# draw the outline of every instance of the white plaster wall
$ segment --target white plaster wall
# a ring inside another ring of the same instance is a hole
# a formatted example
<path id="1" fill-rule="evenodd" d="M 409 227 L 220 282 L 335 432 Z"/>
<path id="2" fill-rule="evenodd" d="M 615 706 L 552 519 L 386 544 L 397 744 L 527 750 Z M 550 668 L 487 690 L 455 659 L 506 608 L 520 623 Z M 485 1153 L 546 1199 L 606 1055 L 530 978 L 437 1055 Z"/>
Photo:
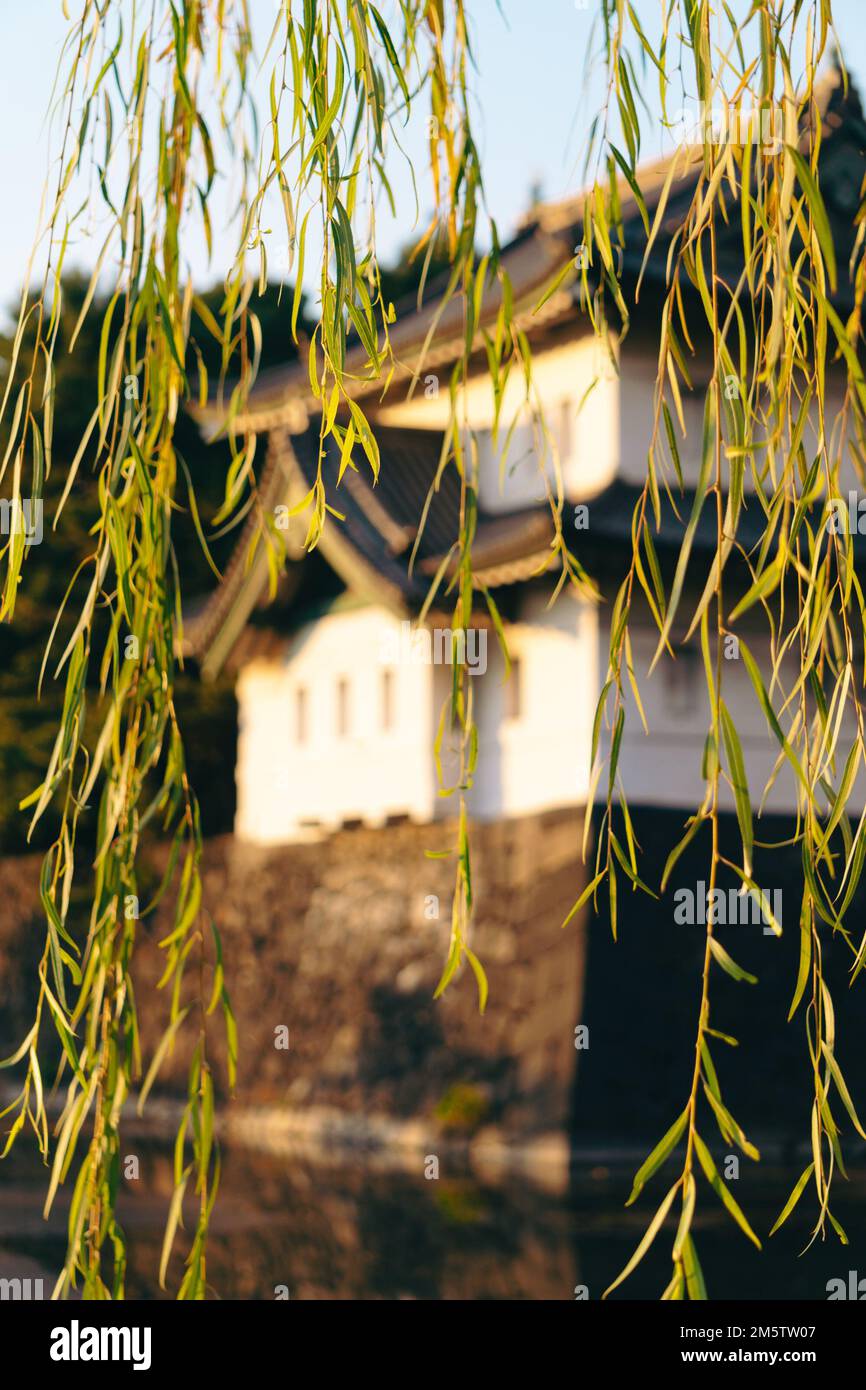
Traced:
<path id="1" fill-rule="evenodd" d="M 333 613 L 298 634 L 284 662 L 253 662 L 242 671 L 238 684 L 239 714 L 237 835 L 259 845 L 289 842 L 356 820 L 379 825 L 390 815 L 407 815 L 422 823 L 454 815 L 457 799 L 439 797 L 432 746 L 450 683 L 450 667 L 403 659 L 395 661 L 384 651 L 385 636 L 400 637 L 400 622 L 380 608 Z M 548 612 L 540 595 L 528 599 L 517 623 L 508 626 L 509 650 L 518 663 L 520 705 L 517 717 L 509 717 L 503 659 L 494 635 L 488 634 L 486 673 L 471 679 L 479 734 L 478 766 L 468 801 L 469 814 L 480 820 L 495 820 L 586 802 L 589 794 L 591 733 L 597 698 L 607 667 L 609 631 L 597 608 L 566 595 Z M 701 764 L 709 717 L 703 671 L 696 647 L 681 652 L 676 662 L 665 656 L 651 675 L 647 674 L 656 646 L 652 631 L 636 629 L 631 633 L 635 668 L 650 732 L 645 736 L 630 690 L 618 771 L 630 804 L 695 810 L 704 798 Z M 767 796 L 763 793 L 779 754 L 741 658 L 724 661 L 723 695 L 740 734 L 753 808 L 789 814 L 796 809 L 795 776 L 784 762 Z M 337 733 L 337 686 L 340 678 L 350 681 L 350 727 L 345 737 Z M 307 740 L 300 745 L 295 735 L 295 691 L 307 689 Z M 393 728 L 382 728 L 382 671 L 392 670 Z M 837 779 L 855 731 L 848 713 L 843 721 Z M 866 801 L 866 774 L 860 773 L 849 807 L 858 814 Z M 453 742 L 446 730 L 442 753 L 446 777 L 454 778 Z M 766 654 L 757 638 L 749 644 L 768 681 Z M 733 795 L 722 778 L 721 807 L 733 811 Z M 609 730 L 602 728 L 601 754 L 609 755 Z M 782 672 L 786 691 L 795 681 L 791 667 Z M 607 773 L 603 774 L 596 799 L 603 800 Z"/>
<path id="2" fill-rule="evenodd" d="M 629 804 L 661 806 L 693 811 L 701 805 L 706 787 L 700 774 L 704 745 L 710 722 L 705 676 L 698 647 L 678 652 L 677 662 L 663 656 L 651 676 L 646 675 L 656 649 L 657 636 L 648 630 L 632 631 L 635 671 L 650 734 L 646 736 L 630 689 L 626 699 L 626 717 L 618 768 Z M 765 788 L 777 761 L 779 745 L 769 730 L 742 658 L 724 660 L 722 684 L 723 698 L 740 736 L 753 811 L 756 815 L 762 803 L 767 812 L 792 814 L 796 809 L 796 777 L 786 759 L 765 798 Z M 854 736 L 853 716 L 849 712 L 843 717 L 837 773 L 837 780 Z M 769 689 L 770 675 L 768 653 L 757 635 L 747 641 Z M 606 670 L 610 636 L 608 627 L 599 633 L 599 660 L 603 681 Z M 859 814 L 866 796 L 863 774 L 856 781 L 850 804 Z M 720 801 L 724 810 L 734 811 L 734 796 L 723 777 L 720 784 Z M 796 682 L 797 674 L 789 663 L 782 668 L 782 682 L 787 695 Z M 610 753 L 610 730 L 603 729 L 600 748 L 605 759 Z M 595 800 L 604 802 L 607 783 L 604 770 Z M 772 703 L 778 714 L 780 703 L 777 690 Z M 781 718 L 782 728 L 788 730 L 788 719 Z"/>
<path id="3" fill-rule="evenodd" d="M 387 660 L 386 638 L 399 632 L 399 622 L 384 609 L 373 607 L 332 613 L 297 634 L 284 662 L 254 662 L 244 668 L 238 680 L 239 729 L 236 832 L 241 839 L 263 844 L 292 841 L 317 828 L 335 828 L 348 819 L 380 824 L 387 816 L 406 814 L 423 823 L 433 818 L 435 791 L 431 751 L 434 728 L 431 666 Z M 349 681 L 349 732 L 343 738 L 337 734 L 337 688 L 341 678 Z M 382 676 L 386 667 L 392 671 L 393 728 L 383 729 Z M 307 691 L 307 739 L 300 744 L 296 737 L 296 691 L 301 686 Z"/>
<path id="4" fill-rule="evenodd" d="M 619 474 L 624 481 L 642 486 L 647 477 L 647 453 L 654 422 L 654 399 L 657 362 L 649 354 L 629 345 L 627 340 L 622 349 L 621 364 L 620 429 L 621 451 Z M 683 392 L 683 408 L 687 434 L 683 439 L 674 417 L 678 450 L 686 486 L 695 486 L 699 472 L 703 413 L 703 394 L 699 399 Z M 664 442 L 661 451 L 665 458 L 667 447 L 663 421 L 659 429 Z M 677 480 L 671 469 L 673 486 Z"/>
<path id="5" fill-rule="evenodd" d="M 283 662 L 254 662 L 243 669 L 238 684 L 240 723 L 237 778 L 238 797 L 236 831 L 240 839 L 261 844 L 287 843 L 355 819 L 380 825 L 388 815 L 406 814 L 423 823 L 456 814 L 457 799 L 438 796 L 433 746 L 441 710 L 450 686 L 450 667 L 405 658 L 395 661 L 385 642 L 401 638 L 401 622 L 380 608 L 335 612 L 297 634 Z M 598 677 L 598 614 L 594 605 L 579 603 L 566 593 L 550 612 L 539 595 L 528 602 L 519 622 L 508 628 L 510 653 L 519 661 L 520 708 L 516 718 L 508 718 L 503 658 L 494 634 L 488 633 L 486 673 L 471 677 L 480 740 L 476 782 L 467 799 L 471 816 L 488 821 L 587 801 L 589 748 Z M 350 681 L 350 733 L 343 738 L 337 734 L 337 687 L 342 678 Z M 381 679 L 386 665 L 393 673 L 394 729 L 382 729 Z M 307 691 L 307 739 L 297 743 L 295 694 L 300 686 Z M 445 776 L 454 778 L 453 743 L 447 731 L 442 751 Z"/>
<path id="6" fill-rule="evenodd" d="M 578 602 L 565 593 L 552 610 L 547 610 L 543 598 L 535 596 L 524 606 L 520 621 L 507 628 L 509 652 L 519 667 L 508 679 L 520 681 L 520 707 L 516 718 L 506 718 L 509 694 L 504 677 L 505 668 L 498 642 L 490 637 L 487 674 L 477 687 L 476 716 L 479 728 L 479 756 L 475 784 L 468 799 L 470 813 L 480 820 L 495 820 L 565 806 L 586 804 L 588 792 L 590 740 L 598 677 L 598 612 L 594 605 Z"/>
<path id="7" fill-rule="evenodd" d="M 559 455 L 566 498 L 576 501 L 591 498 L 617 478 L 642 487 L 647 473 L 647 449 L 654 425 L 657 353 L 644 344 L 627 338 L 620 351 L 619 376 L 592 333 L 582 331 L 570 341 L 533 357 L 533 384 Z M 532 409 L 526 403 L 523 373 L 513 371 L 503 396 L 498 446 L 494 449 L 491 433 L 494 403 L 489 376 L 471 380 L 458 405 L 477 441 L 480 500 L 487 511 L 504 512 L 532 505 L 544 498 L 538 460 L 545 453 Z M 381 424 L 443 430 L 450 421 L 450 400 L 444 383 L 433 372 L 424 374 L 412 400 L 384 406 L 375 417 Z M 696 390 L 680 389 L 686 434 L 682 436 L 677 415 L 669 400 L 685 484 L 694 488 L 699 474 L 707 364 L 689 361 Z M 832 451 L 837 452 L 843 398 L 836 382 L 829 381 L 826 419 Z M 803 434 L 803 447 L 810 463 L 820 448 L 820 423 L 813 408 Z M 839 475 L 842 495 L 861 490 L 849 451 Z M 503 466 L 503 445 L 516 412 L 519 416 Z M 664 425 L 660 425 L 659 461 L 668 457 Z M 749 467 L 743 483 L 747 492 L 755 490 Z M 549 480 L 555 475 L 551 456 L 543 468 Z M 759 449 L 756 457 L 762 465 L 766 455 Z M 671 466 L 670 481 L 675 487 L 676 477 Z"/>
<path id="8" fill-rule="evenodd" d="M 625 340 L 621 355 L 621 381 L 619 433 L 621 448 L 619 475 L 625 481 L 643 487 L 647 474 L 647 452 L 654 421 L 657 362 L 646 350 Z M 699 369 L 691 364 L 696 390 L 690 393 L 681 387 L 683 412 L 686 434 L 682 436 L 676 413 L 668 396 L 685 486 L 696 486 L 700 467 L 705 393 Z M 837 440 L 834 433 L 841 417 L 842 397 L 834 385 L 829 382 L 826 418 L 831 447 L 835 450 Z M 819 449 L 820 425 L 817 411 L 812 410 L 803 432 L 803 447 L 810 464 Z M 843 495 L 847 497 L 847 490 L 860 488 L 851 458 L 847 455 L 840 473 Z M 668 450 L 665 428 L 661 421 L 657 458 L 667 460 Z M 747 465 L 744 480 L 745 492 L 755 491 L 751 470 Z M 670 484 L 676 489 L 677 480 L 672 465 L 669 470 Z M 762 467 L 767 455 L 759 449 L 755 455 Z"/>
<path id="9" fill-rule="evenodd" d="M 533 356 L 533 385 L 558 452 L 565 494 L 570 498 L 592 497 L 615 477 L 620 451 L 619 383 L 614 369 L 592 333 L 583 333 L 569 342 Z M 541 432 L 533 420 L 533 408 L 525 403 L 525 381 L 522 372 L 513 370 L 504 391 L 497 448 L 493 446 L 491 431 L 495 403 L 489 377 L 472 380 L 463 394 L 459 408 L 477 439 L 480 501 L 486 510 L 505 512 L 537 503 L 545 497 L 538 464 L 544 453 Z M 443 380 L 437 395 L 431 374 L 424 373 L 413 400 L 382 408 L 376 415 L 380 424 L 444 430 L 450 420 L 450 402 Z M 545 473 L 551 483 L 555 475 L 552 454 L 545 457 Z M 503 465 L 503 446 L 517 412 L 518 418 Z"/>

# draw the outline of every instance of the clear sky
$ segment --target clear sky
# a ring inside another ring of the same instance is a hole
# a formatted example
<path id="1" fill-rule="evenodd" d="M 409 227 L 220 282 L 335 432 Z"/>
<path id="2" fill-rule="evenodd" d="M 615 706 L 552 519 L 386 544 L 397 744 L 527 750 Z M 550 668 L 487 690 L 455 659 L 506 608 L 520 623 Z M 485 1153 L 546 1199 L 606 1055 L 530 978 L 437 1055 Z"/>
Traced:
<path id="1" fill-rule="evenodd" d="M 546 198 L 563 197 L 579 190 L 588 126 L 601 103 L 603 82 L 600 72 L 587 86 L 583 81 L 596 0 L 500 0 L 501 12 L 496 0 L 471 0 L 479 71 L 474 82 L 480 136 L 490 207 L 506 237 L 526 207 L 532 185 L 540 185 Z M 46 113 L 60 47 L 67 29 L 59 0 L 0 0 L 0 100 L 5 136 L 0 143 L 0 187 L 4 192 L 0 229 L 0 307 L 9 308 L 19 290 L 36 225 L 48 156 Z M 834 0 L 833 7 L 845 60 L 855 80 L 866 92 L 866 0 Z M 400 216 L 397 224 L 384 212 L 379 223 L 382 248 L 388 255 L 412 237 L 414 206 L 410 177 L 400 160 L 391 165 Z M 231 255 L 234 239 L 217 228 L 215 256 L 209 273 L 203 251 L 194 268 L 203 282 L 220 278 Z M 263 48 L 274 19 L 274 0 L 250 0 L 255 32 Z M 656 28 L 661 0 L 632 0 L 648 32 Z M 79 264 L 93 264 L 92 248 L 82 239 L 74 252 Z M 646 154 L 656 154 L 661 143 L 648 132 Z M 654 80 L 647 79 L 647 99 L 651 108 L 656 101 Z M 413 157 L 423 156 L 422 147 L 409 140 Z"/>

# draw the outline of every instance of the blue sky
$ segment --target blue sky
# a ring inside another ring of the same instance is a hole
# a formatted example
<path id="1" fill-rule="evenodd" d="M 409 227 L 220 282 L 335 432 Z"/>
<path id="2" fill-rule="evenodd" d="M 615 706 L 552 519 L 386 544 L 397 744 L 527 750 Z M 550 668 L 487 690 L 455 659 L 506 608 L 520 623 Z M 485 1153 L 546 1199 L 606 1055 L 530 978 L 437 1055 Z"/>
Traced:
<path id="1" fill-rule="evenodd" d="M 489 205 L 506 237 L 527 205 L 531 186 L 540 184 L 547 198 L 563 197 L 579 190 L 588 127 L 602 100 L 603 76 L 599 71 L 586 86 L 584 78 L 595 0 L 501 0 L 501 12 L 495 0 L 472 0 L 478 70 L 474 86 Z M 4 139 L 0 144 L 0 185 L 6 193 L 0 227 L 0 306 L 7 308 L 14 301 L 26 266 L 38 214 L 48 155 L 46 114 L 59 51 L 67 28 L 59 0 L 30 0 L 24 4 L 3 0 L 3 43 L 0 47 L 0 90 L 4 115 Z M 861 90 L 866 89 L 866 46 L 863 42 L 864 0 L 834 0 L 833 9 L 845 59 Z M 410 176 L 399 158 L 391 166 L 399 210 L 397 223 L 384 211 L 380 219 L 380 243 L 387 255 L 412 237 L 414 205 Z M 203 250 L 194 257 L 195 278 L 207 283 L 220 277 L 233 250 L 232 234 L 217 230 L 215 257 L 209 272 Z M 274 19 L 274 0 L 250 0 L 254 26 L 263 47 Z M 635 0 L 636 9 L 649 31 L 656 26 L 660 0 Z M 82 238 L 74 253 L 79 264 L 93 264 L 92 247 Z M 655 104 L 655 82 L 648 78 L 647 100 Z M 423 152 L 410 136 L 409 147 L 414 157 Z M 645 149 L 648 156 L 658 151 L 650 136 Z"/>

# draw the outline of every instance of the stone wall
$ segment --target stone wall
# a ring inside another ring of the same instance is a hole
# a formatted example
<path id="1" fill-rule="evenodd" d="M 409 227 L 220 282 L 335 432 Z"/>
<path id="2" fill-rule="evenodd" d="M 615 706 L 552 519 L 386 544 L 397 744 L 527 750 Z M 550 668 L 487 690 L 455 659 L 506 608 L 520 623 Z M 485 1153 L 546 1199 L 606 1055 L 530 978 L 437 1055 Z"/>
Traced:
<path id="1" fill-rule="evenodd" d="M 378 830 L 345 830 L 319 843 L 264 850 L 245 847 L 228 836 L 207 841 L 203 863 L 204 903 L 219 928 L 239 1037 L 237 1106 L 323 1107 L 368 1117 L 423 1118 L 460 1133 L 492 1123 L 526 1137 L 567 1125 L 575 1069 L 574 1028 L 579 1019 L 583 977 L 583 933 L 576 923 L 560 928 L 585 879 L 579 855 L 583 820 L 577 812 L 561 812 L 473 830 L 473 875 L 478 910 L 471 945 L 486 967 L 490 988 L 488 1011 L 481 1017 L 474 977 L 465 965 L 439 1001 L 432 998 L 447 953 L 453 861 L 427 858 L 426 851 L 450 848 L 453 826 L 420 827 L 405 823 Z M 36 968 L 45 938 L 37 890 L 38 856 L 0 861 L 0 1056 L 14 1049 L 32 1022 Z M 169 999 L 153 988 L 165 961 L 157 943 L 169 925 L 164 916 L 142 919 L 135 983 L 145 1064 L 167 1019 Z M 153 1095 L 182 1095 L 187 1055 L 182 1037 Z M 225 1048 L 219 1013 L 211 1015 L 209 1049 L 217 1079 L 224 1077 Z M 289 1029 L 289 1050 L 275 1046 L 280 1027 Z M 150 856 L 153 882 L 161 871 L 163 853 Z"/>
<path id="2" fill-rule="evenodd" d="M 454 827 L 401 825 L 341 832 L 318 844 L 254 850 L 228 838 L 208 842 L 204 862 L 204 900 L 220 929 L 239 1034 L 238 1104 L 328 1108 L 408 1119 L 436 1116 L 445 1127 L 471 1128 L 490 1122 L 527 1136 L 567 1125 L 575 1066 L 574 1029 L 579 1020 L 583 978 L 583 935 L 578 925 L 561 926 L 585 880 L 579 854 L 583 820 L 577 812 L 562 812 L 473 830 L 473 885 L 478 907 L 471 945 L 486 967 L 491 992 L 486 1015 L 480 1016 L 475 980 L 466 966 L 438 1001 L 432 998 L 448 949 L 453 861 L 427 858 L 426 851 L 449 848 Z M 152 985 L 163 962 L 152 931 L 142 949 L 137 992 L 145 1040 L 156 1032 Z M 179 1055 L 168 1065 L 167 1079 L 179 1086 L 183 1062 Z M 279 1028 L 289 1029 L 289 1050 L 276 1047 Z M 215 1040 L 212 1055 L 221 1064 L 222 1045 Z M 214 1014 L 214 1038 L 222 1031 Z"/>
<path id="3" fill-rule="evenodd" d="M 663 899 L 620 888 L 618 940 L 613 941 L 602 891 L 598 910 L 560 927 L 585 882 L 579 812 L 560 812 L 473 829 L 473 868 L 477 910 L 472 945 L 487 967 L 491 995 L 485 1016 L 479 1016 L 474 978 L 466 967 L 437 1002 L 432 998 L 447 951 L 452 862 L 424 856 L 451 846 L 450 826 L 345 830 L 319 843 L 255 851 L 227 837 L 207 841 L 204 859 L 204 902 L 220 930 L 239 1035 L 239 1076 L 229 1133 L 268 1142 L 268 1115 L 282 1117 L 294 1137 L 321 1135 L 334 1148 L 364 1140 L 365 1124 L 379 1135 L 379 1148 L 394 1147 L 399 1121 L 415 1145 L 449 1127 L 456 1137 L 537 1141 L 554 1131 L 569 1134 L 580 1153 L 646 1152 L 672 1122 L 690 1085 L 704 943 L 704 929 L 673 922 L 673 892 L 705 876 L 710 845 L 699 836 L 684 854 Z M 756 1143 L 774 1135 L 784 1146 L 807 1142 L 811 1078 L 803 1009 L 786 1021 L 798 966 L 799 846 L 756 851 L 756 881 L 784 894 L 783 938 L 744 926 L 719 927 L 716 935 L 759 984 L 737 984 L 717 969 L 711 979 L 713 1025 L 740 1038 L 739 1049 L 713 1048 L 726 1102 Z M 17 1048 L 32 1022 L 36 966 L 45 941 L 37 890 L 38 857 L 0 861 L 0 1057 Z M 850 950 L 824 930 L 824 963 L 837 1017 L 837 1056 L 861 1114 L 866 1105 L 866 1030 L 862 975 L 850 989 Z M 153 988 L 165 959 L 157 944 L 169 923 L 145 917 L 135 977 L 145 1063 L 166 1023 L 169 1000 Z M 641 808 L 633 817 L 648 882 L 653 883 L 682 830 L 683 814 Z M 153 1102 L 183 1096 L 191 1020 L 154 1093 Z M 218 1014 L 211 1016 L 209 1048 L 217 1078 L 224 1077 L 224 1045 Z M 760 838 L 780 844 L 791 835 L 787 820 L 764 818 Z M 721 826 L 723 853 L 736 861 L 739 833 L 733 816 Z M 859 943 L 866 894 L 861 887 L 848 918 Z M 589 1028 L 589 1050 L 575 1051 L 575 1024 Z M 278 1028 L 289 1029 L 289 1050 L 275 1047 Z M 847 1146 L 860 1148 L 839 1108 Z M 151 876 L 158 882 L 162 853 L 152 855 Z M 440 916 L 427 916 L 437 896 Z"/>

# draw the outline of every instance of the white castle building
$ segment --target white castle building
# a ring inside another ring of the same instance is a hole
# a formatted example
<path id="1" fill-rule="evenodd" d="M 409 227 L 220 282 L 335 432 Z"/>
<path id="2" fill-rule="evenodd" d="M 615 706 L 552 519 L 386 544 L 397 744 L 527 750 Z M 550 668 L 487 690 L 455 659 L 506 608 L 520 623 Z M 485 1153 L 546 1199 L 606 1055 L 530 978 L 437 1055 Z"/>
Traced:
<path id="1" fill-rule="evenodd" d="M 453 802 L 439 795 L 433 748 L 451 677 L 447 603 L 419 635 L 412 627 L 433 578 L 458 534 L 459 479 L 451 464 L 432 493 L 451 411 L 446 379 L 462 351 L 462 311 L 455 301 L 445 308 L 422 363 L 420 352 L 440 306 L 435 294 L 398 318 L 391 335 L 398 368 L 383 401 L 379 384 L 358 382 L 357 395 L 376 432 L 382 456 L 378 485 L 363 459 L 336 484 L 339 458 L 331 451 L 324 471 L 330 501 L 346 519 L 328 518 L 315 561 L 303 555 L 300 533 L 289 530 L 290 572 L 279 601 L 280 623 L 270 623 L 266 559 L 260 545 L 248 564 L 253 520 L 241 536 L 223 583 L 188 626 L 188 645 L 208 677 L 230 662 L 238 672 L 237 835 L 259 845 L 288 842 L 359 821 L 379 825 L 396 816 L 427 822 L 453 813 Z M 504 254 L 520 326 L 532 342 L 534 383 L 559 454 L 566 501 L 562 525 L 570 547 L 599 587 L 599 600 L 565 589 L 550 606 L 560 569 L 551 563 L 552 519 L 541 481 L 537 423 L 525 408 L 504 461 L 493 444 L 494 399 L 481 338 L 460 406 L 479 447 L 478 518 L 472 565 L 503 615 L 513 668 L 509 681 L 482 599 L 465 654 L 471 670 L 479 737 L 478 772 L 470 796 L 471 814 L 484 820 L 588 803 L 592 725 L 608 661 L 611 604 L 630 562 L 632 517 L 644 483 L 653 418 L 659 322 L 670 236 L 691 197 L 700 166 L 697 161 L 674 182 L 663 229 L 633 301 L 646 238 L 634 199 L 625 183 L 620 191 L 624 237 L 622 282 L 633 316 L 614 369 L 591 331 L 574 276 L 534 311 L 546 288 L 574 255 L 582 218 L 582 199 L 538 207 Z M 709 719 L 698 648 L 682 644 L 646 678 L 659 635 L 648 610 L 636 608 L 632 628 L 633 656 L 650 736 L 631 706 L 618 765 L 630 804 L 694 809 L 702 798 L 701 760 Z M 308 493 L 316 472 L 320 412 L 303 363 L 262 375 L 240 424 L 267 438 L 267 462 L 259 486 L 262 504 L 284 513 Z M 836 236 L 840 314 L 849 312 L 852 290 L 844 277 L 864 163 L 866 135 L 858 97 L 829 79 L 825 92 L 821 184 Z M 655 546 L 663 572 L 673 572 L 696 487 L 708 356 L 699 352 L 692 365 L 695 392 L 684 397 L 686 435 L 678 442 L 686 489 L 674 512 L 664 497 Z M 725 672 L 725 696 L 741 735 L 755 804 L 779 754 L 742 662 L 733 655 Z M 705 508 L 696 534 L 680 613 L 686 622 L 705 583 L 715 551 L 715 508 Z M 729 282 L 737 282 L 739 218 L 731 216 L 718 261 Z M 768 810 L 794 809 L 793 776 L 782 769 L 765 803 Z M 748 493 L 739 533 L 746 546 L 762 535 L 764 517 Z M 642 183 L 651 219 L 668 169 L 663 161 L 646 171 Z M 514 373 L 501 409 L 504 435 L 525 389 Z M 500 301 L 497 286 L 483 300 L 482 328 L 495 323 Z M 751 638 L 747 614 L 741 634 L 765 661 L 760 627 Z M 726 571 L 726 588 L 747 583 L 733 556 Z M 421 382 L 411 397 L 406 387 L 421 363 Z M 358 346 L 353 355 L 362 378 L 365 352 Z"/>

